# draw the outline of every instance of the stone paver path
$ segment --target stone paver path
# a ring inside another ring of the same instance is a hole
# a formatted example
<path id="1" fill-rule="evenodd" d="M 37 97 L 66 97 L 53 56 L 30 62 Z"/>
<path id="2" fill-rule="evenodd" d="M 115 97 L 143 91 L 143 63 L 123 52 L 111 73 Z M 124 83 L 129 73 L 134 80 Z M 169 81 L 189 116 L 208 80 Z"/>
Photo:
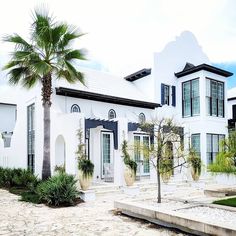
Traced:
<path id="1" fill-rule="evenodd" d="M 32 236 L 45 235 L 49 236 L 54 235 L 58 235 L 65 236 L 69 235 L 84 236 L 96 235 L 113 236 L 118 236 L 122 235 L 127 236 L 148 236 L 152 235 L 171 236 L 177 235 L 182 236 L 183 234 L 176 232 L 145 222 L 140 221 L 124 216 L 113 214 L 113 201 L 116 199 L 123 199 L 126 197 L 121 194 L 112 194 L 105 196 L 98 196 L 96 202 L 86 203 L 82 203 L 75 207 L 61 208 L 49 208 L 41 204 L 39 205 L 18 201 L 19 197 L 8 192 L 0 189 L 0 235 L 10 235 L 14 236 L 21 235 L 28 235 Z"/>

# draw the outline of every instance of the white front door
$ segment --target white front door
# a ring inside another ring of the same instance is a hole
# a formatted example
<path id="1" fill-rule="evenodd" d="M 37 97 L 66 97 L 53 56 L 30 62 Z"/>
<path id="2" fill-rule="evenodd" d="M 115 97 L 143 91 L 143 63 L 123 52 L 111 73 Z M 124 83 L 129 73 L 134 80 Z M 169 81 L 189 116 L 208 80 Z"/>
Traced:
<path id="1" fill-rule="evenodd" d="M 114 147 L 113 142 L 113 133 L 109 132 L 102 132 L 101 135 L 101 178 L 107 178 L 111 180 L 112 180 L 113 176 L 113 171 L 114 173 L 113 166 L 113 151 Z"/>
<path id="2" fill-rule="evenodd" d="M 134 142 L 135 146 L 134 151 L 134 157 L 135 161 L 137 164 L 137 176 L 142 176 L 149 175 L 150 173 L 150 167 L 149 158 L 145 155 L 148 155 L 147 149 L 149 148 L 150 144 L 150 139 L 149 135 L 137 134 L 135 134 L 134 137 Z"/>

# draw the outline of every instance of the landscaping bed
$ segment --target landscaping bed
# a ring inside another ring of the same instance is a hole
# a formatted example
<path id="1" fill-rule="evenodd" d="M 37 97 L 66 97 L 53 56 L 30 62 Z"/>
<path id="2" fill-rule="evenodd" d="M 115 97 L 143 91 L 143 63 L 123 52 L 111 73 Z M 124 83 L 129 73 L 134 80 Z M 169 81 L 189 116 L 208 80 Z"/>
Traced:
<path id="1" fill-rule="evenodd" d="M 1 168 L 0 166 L 0 188 L 6 189 L 11 193 L 21 196 L 20 200 L 37 204 L 43 203 L 51 207 L 64 207 L 77 205 L 79 203 L 83 202 L 79 197 L 79 192 L 77 191 L 75 178 L 73 175 L 69 175 L 62 171 L 59 172 L 55 175 L 48 179 L 44 181 L 40 180 L 35 176 L 28 170 L 17 168 L 19 169 Z"/>

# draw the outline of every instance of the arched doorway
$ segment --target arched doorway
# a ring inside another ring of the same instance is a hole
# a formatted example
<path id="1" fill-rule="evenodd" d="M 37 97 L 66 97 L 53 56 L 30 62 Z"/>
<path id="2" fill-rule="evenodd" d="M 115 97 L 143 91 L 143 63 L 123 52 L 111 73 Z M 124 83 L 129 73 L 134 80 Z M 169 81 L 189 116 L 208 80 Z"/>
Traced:
<path id="1" fill-rule="evenodd" d="M 62 135 L 59 135 L 56 140 L 55 145 L 55 166 L 59 167 L 63 167 L 64 166 L 65 168 L 66 160 L 66 148 L 65 141 Z"/>

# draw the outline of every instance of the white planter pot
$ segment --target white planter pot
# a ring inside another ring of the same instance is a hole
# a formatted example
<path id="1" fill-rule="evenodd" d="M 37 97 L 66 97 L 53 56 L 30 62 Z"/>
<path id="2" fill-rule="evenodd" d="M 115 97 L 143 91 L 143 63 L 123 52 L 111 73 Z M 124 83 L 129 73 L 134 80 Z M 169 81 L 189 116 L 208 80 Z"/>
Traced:
<path id="1" fill-rule="evenodd" d="M 79 182 L 82 190 L 85 191 L 90 187 L 93 177 L 91 176 L 86 177 L 84 176 L 82 171 L 79 171 L 78 175 L 79 179 Z"/>
<path id="2" fill-rule="evenodd" d="M 130 168 L 131 167 L 125 166 L 124 175 L 125 181 L 127 186 L 132 186 L 134 184 L 135 180 L 135 175 L 134 171 Z"/>

